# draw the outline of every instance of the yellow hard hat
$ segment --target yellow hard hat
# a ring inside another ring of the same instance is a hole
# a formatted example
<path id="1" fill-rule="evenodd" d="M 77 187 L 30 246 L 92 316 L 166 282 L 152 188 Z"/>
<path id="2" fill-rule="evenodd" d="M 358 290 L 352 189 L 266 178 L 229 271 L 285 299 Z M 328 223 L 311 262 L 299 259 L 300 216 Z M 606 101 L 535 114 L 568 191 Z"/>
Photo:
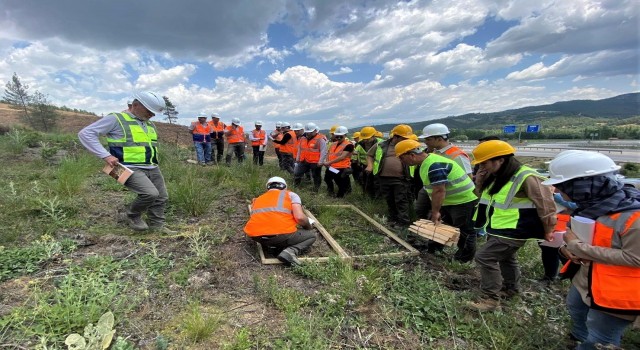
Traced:
<path id="1" fill-rule="evenodd" d="M 475 165 L 499 156 L 502 156 L 511 154 L 515 154 L 515 148 L 506 142 L 499 140 L 493 140 L 480 143 L 472 152 L 474 159 L 470 164 Z"/>
<path id="2" fill-rule="evenodd" d="M 354 132 L 353 136 L 354 140 L 356 138 L 360 138 L 361 136 L 361 132 Z"/>
<path id="3" fill-rule="evenodd" d="M 404 124 L 401 124 L 394 127 L 391 132 L 394 136 L 398 136 L 402 137 L 407 138 L 412 134 L 413 134 L 412 128 L 408 125 Z"/>
<path id="4" fill-rule="evenodd" d="M 333 125 L 330 129 L 330 133 L 334 133 L 339 126 L 340 125 Z"/>
<path id="5" fill-rule="evenodd" d="M 360 138 L 363 140 L 369 139 L 374 136 L 375 136 L 376 132 L 375 128 L 374 128 L 370 126 L 365 126 L 367 127 L 363 127 L 360 132 Z"/>
<path id="6" fill-rule="evenodd" d="M 414 141 L 418 141 L 418 136 L 414 134 L 412 134 L 407 138 Z"/>
<path id="7" fill-rule="evenodd" d="M 376 131 L 375 135 L 373 136 L 377 137 L 381 137 L 380 138 L 384 137 L 383 133 L 380 131 Z"/>
<path id="8" fill-rule="evenodd" d="M 404 154 L 408 152 L 419 148 L 420 147 L 420 143 L 416 141 L 408 139 L 396 143 L 395 148 L 395 153 L 397 157 L 399 157 Z"/>

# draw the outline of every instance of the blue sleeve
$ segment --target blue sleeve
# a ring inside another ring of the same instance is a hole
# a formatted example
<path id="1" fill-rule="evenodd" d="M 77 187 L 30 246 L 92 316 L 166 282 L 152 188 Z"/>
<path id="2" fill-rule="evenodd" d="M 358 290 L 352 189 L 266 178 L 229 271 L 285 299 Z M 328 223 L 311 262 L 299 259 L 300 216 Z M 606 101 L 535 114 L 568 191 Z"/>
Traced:
<path id="1" fill-rule="evenodd" d="M 429 181 L 433 185 L 442 184 L 446 184 L 448 181 L 448 176 L 452 168 L 452 164 L 448 163 L 438 163 L 436 162 L 429 167 L 428 176 Z"/>

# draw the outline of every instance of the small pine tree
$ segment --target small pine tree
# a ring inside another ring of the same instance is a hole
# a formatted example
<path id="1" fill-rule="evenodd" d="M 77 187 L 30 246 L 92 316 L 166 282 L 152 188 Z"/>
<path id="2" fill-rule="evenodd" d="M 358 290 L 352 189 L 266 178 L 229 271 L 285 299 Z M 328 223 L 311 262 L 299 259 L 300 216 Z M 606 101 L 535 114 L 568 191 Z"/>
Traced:
<path id="1" fill-rule="evenodd" d="M 28 106 L 31 101 L 31 97 L 28 93 L 29 86 L 22 83 L 18 75 L 14 72 L 12 80 L 6 83 L 4 98 L 5 101 L 10 104 L 13 105 L 22 110 L 23 117 L 28 118 L 29 114 Z"/>
<path id="2" fill-rule="evenodd" d="M 165 101 L 166 109 L 164 113 L 162 114 L 166 116 L 165 120 L 166 120 L 171 124 L 175 124 L 177 121 L 177 116 L 179 113 L 176 109 L 175 105 L 171 102 L 167 96 L 162 96 Z"/>
<path id="3" fill-rule="evenodd" d="M 35 129 L 41 131 L 48 132 L 53 130 L 60 115 L 56 112 L 56 107 L 50 104 L 46 96 L 38 91 L 36 91 L 31 99 L 31 102 L 29 106 L 31 110 L 31 114 L 25 117 L 26 122 Z"/>

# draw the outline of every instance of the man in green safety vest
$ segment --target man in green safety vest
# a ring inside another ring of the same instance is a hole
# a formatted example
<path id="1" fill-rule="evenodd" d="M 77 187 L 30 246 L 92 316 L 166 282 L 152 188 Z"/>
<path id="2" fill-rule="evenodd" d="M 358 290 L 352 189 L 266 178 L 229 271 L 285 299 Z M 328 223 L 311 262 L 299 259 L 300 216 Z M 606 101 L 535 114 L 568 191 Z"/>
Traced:
<path id="1" fill-rule="evenodd" d="M 169 229 L 165 225 L 165 206 L 168 199 L 168 195 L 163 177 L 158 165 L 158 140 L 156 126 L 149 120 L 156 114 L 162 113 L 165 107 L 164 99 L 158 94 L 151 92 L 135 92 L 129 113 L 112 113 L 84 128 L 78 134 L 79 140 L 88 151 L 102 159 L 110 166 L 124 165 L 133 170 L 133 174 L 123 184 L 138 196 L 121 216 L 131 229 L 138 231 L 151 230 L 166 234 L 173 234 L 178 233 Z M 100 135 L 107 135 L 108 151 L 102 146 L 99 139 Z M 142 217 L 146 212 L 148 223 Z"/>
<path id="2" fill-rule="evenodd" d="M 464 169 L 452 160 L 434 153 L 427 154 L 420 147 L 420 142 L 408 139 L 395 144 L 395 154 L 403 164 L 411 166 L 420 165 L 420 175 L 426 192 L 431 201 L 431 220 L 437 225 L 443 222 L 460 229 L 460 237 L 457 244 L 458 249 L 453 259 L 461 262 L 469 262 L 473 259 L 476 249 L 476 234 L 472 220 L 477 197 L 474 193 L 475 185 Z M 442 245 L 430 240 L 428 247 L 429 252 L 434 253 L 438 250 L 442 250 Z"/>

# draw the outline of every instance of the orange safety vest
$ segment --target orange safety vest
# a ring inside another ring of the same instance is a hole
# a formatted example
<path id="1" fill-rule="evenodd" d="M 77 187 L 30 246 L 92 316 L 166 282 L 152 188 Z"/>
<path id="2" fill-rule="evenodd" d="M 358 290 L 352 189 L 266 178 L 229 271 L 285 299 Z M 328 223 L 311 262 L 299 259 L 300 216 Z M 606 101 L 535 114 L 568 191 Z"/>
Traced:
<path id="1" fill-rule="evenodd" d="M 300 140 L 301 139 L 297 138 L 297 134 L 296 136 L 296 142 L 294 143 L 293 154 L 293 158 L 296 159 L 298 155 L 299 151 Z"/>
<path id="2" fill-rule="evenodd" d="M 300 139 L 300 161 L 306 162 L 310 164 L 317 164 L 320 160 L 321 151 L 319 147 L 318 142 L 323 136 L 317 133 L 310 141 L 305 137 Z"/>
<path id="3" fill-rule="evenodd" d="M 449 159 L 453 160 L 459 156 L 463 156 L 469 159 L 468 155 L 465 151 L 460 148 L 456 146 L 451 146 L 451 147 L 444 152 L 444 153 Z"/>
<path id="4" fill-rule="evenodd" d="M 204 125 L 203 126 L 200 122 L 196 122 L 194 125 L 192 136 L 194 142 L 208 142 L 212 141 L 210 135 L 212 131 L 211 127 L 208 123 Z"/>
<path id="5" fill-rule="evenodd" d="M 280 148 L 280 152 L 283 153 L 293 154 L 294 152 L 294 146 L 297 141 L 297 139 L 296 135 L 294 131 L 291 130 L 286 133 L 292 136 L 291 137 L 287 143 L 283 145 L 281 143 Z"/>
<path id="6" fill-rule="evenodd" d="M 230 132 L 227 137 L 228 144 L 229 143 L 240 143 L 245 141 L 244 136 L 244 130 L 242 126 L 238 126 L 234 130 L 233 126 L 229 126 L 225 129 Z"/>
<path id="7" fill-rule="evenodd" d="M 255 140 L 251 142 L 252 146 L 258 146 L 262 145 L 266 137 L 266 131 L 264 130 L 253 130 L 252 132 L 252 136 L 255 138 L 259 138 L 259 140 Z"/>
<path id="8" fill-rule="evenodd" d="M 294 233 L 297 229 L 297 222 L 293 216 L 292 203 L 288 190 L 271 189 L 254 200 L 251 207 L 251 216 L 244 228 L 244 232 L 250 237 L 268 236 Z"/>
<path id="9" fill-rule="evenodd" d="M 225 123 L 220 122 L 216 125 L 215 126 L 212 120 L 208 122 L 208 123 L 211 128 L 211 137 L 215 139 L 222 139 L 224 135 L 224 130 L 226 127 Z"/>
<path id="10" fill-rule="evenodd" d="M 334 160 L 338 158 L 343 152 L 346 146 L 350 145 L 349 141 L 344 140 L 340 143 L 332 143 L 331 147 L 327 157 L 329 162 Z M 351 160 L 350 157 L 346 157 L 346 158 L 336 163 L 332 163 L 330 166 L 337 169 L 350 168 L 351 164 Z"/>
<path id="11" fill-rule="evenodd" d="M 279 132 L 278 133 L 273 139 L 277 141 L 281 141 L 283 136 L 283 134 Z M 274 149 L 278 150 L 280 149 L 282 145 L 279 144 L 274 142 Z"/>

